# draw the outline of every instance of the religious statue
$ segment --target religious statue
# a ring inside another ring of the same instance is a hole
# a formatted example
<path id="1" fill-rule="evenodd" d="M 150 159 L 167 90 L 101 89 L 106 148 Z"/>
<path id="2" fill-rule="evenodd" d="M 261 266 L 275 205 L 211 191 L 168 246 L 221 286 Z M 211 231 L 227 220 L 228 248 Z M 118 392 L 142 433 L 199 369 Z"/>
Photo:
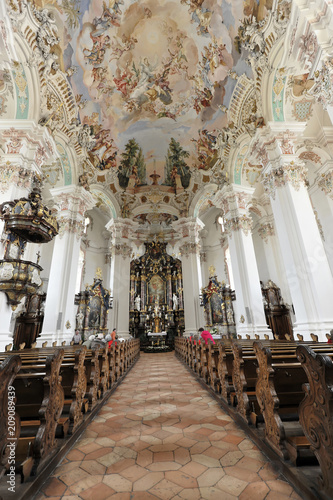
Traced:
<path id="1" fill-rule="evenodd" d="M 77 329 L 83 329 L 83 325 L 84 315 L 80 310 L 77 314 L 76 318 L 77 324 Z"/>
<path id="2" fill-rule="evenodd" d="M 140 311 L 140 309 L 141 299 L 139 295 L 137 295 L 137 297 L 135 299 L 135 308 L 138 310 L 136 311 Z"/>
<path id="3" fill-rule="evenodd" d="M 176 294 L 174 292 L 173 295 L 173 310 L 176 310 L 178 307 L 178 298 Z"/>

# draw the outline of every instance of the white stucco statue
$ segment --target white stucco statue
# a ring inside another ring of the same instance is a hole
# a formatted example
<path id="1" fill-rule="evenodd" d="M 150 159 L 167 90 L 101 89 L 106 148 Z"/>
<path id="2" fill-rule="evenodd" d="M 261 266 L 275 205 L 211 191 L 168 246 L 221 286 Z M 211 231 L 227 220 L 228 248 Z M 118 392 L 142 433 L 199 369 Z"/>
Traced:
<path id="1" fill-rule="evenodd" d="M 139 295 L 137 295 L 137 297 L 135 299 L 135 307 L 139 312 L 140 310 L 141 299 Z"/>
<path id="2" fill-rule="evenodd" d="M 178 307 L 178 298 L 176 294 L 174 292 L 173 295 L 173 310 L 176 310 Z"/>

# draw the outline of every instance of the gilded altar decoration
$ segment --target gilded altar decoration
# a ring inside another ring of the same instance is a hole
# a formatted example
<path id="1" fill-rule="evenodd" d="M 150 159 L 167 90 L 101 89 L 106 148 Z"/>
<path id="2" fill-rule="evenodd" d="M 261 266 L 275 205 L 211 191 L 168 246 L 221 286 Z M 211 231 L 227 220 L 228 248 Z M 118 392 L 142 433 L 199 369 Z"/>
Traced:
<path id="1" fill-rule="evenodd" d="M 235 322 L 232 301 L 235 300 L 235 294 L 225 282 L 220 283 L 217 278 L 214 266 L 209 266 L 209 283 L 204 289 L 203 287 L 201 296 L 202 300 L 201 304 L 204 308 L 206 326 L 217 328 L 223 333 L 232 336 L 235 334 Z"/>
<path id="2" fill-rule="evenodd" d="M 17 235 L 27 241 L 34 243 L 45 243 L 52 240 L 58 233 L 58 224 L 56 219 L 48 208 L 43 204 L 39 187 L 34 187 L 28 197 L 4 203 L 0 206 L 0 218 L 5 221 L 5 229 Z"/>
<path id="3" fill-rule="evenodd" d="M 146 251 L 142 257 L 132 260 L 131 265 L 130 294 L 130 333 L 135 336 L 152 333 L 172 332 L 174 336 L 184 329 L 184 310 L 181 262 L 166 253 L 166 242 L 153 241 L 145 243 Z"/>
<path id="4" fill-rule="evenodd" d="M 78 306 L 76 317 L 76 322 L 75 329 L 79 331 L 84 339 L 88 338 L 91 334 L 106 331 L 107 327 L 107 317 L 108 311 L 111 307 L 111 298 L 110 291 L 103 287 L 101 275 L 102 273 L 100 268 L 97 268 L 93 284 L 90 287 L 87 283 L 84 291 L 80 291 L 75 297 L 75 302 Z"/>

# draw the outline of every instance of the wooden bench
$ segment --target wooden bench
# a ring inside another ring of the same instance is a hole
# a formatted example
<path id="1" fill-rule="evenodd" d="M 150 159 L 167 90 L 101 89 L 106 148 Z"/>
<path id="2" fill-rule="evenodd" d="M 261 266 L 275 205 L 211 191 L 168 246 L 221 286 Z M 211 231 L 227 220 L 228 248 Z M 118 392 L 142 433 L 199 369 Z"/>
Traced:
<path id="1" fill-rule="evenodd" d="M 333 477 L 332 473 L 333 465 L 333 365 L 332 358 L 322 354 L 318 354 L 312 349 L 304 345 L 300 345 L 296 351 L 298 361 L 302 364 L 307 378 L 307 383 L 303 384 L 304 398 L 300 404 L 299 409 L 299 417 L 304 433 L 310 444 L 312 449 L 318 460 L 321 470 L 321 476 L 318 482 L 319 488 L 323 490 L 328 498 L 333 498 Z"/>

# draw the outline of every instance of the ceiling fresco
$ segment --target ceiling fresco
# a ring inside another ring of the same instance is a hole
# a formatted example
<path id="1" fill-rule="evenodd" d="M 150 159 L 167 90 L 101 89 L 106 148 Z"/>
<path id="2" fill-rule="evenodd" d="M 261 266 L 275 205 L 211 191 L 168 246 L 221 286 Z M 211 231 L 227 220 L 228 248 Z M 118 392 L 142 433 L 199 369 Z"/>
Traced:
<path id="1" fill-rule="evenodd" d="M 177 176 L 180 188 L 187 189 L 193 168 L 208 170 L 213 167 L 217 159 L 217 138 L 219 130 L 228 126 L 226 112 L 235 84 L 234 74 L 251 76 L 251 70 L 237 44 L 238 28 L 245 17 L 254 16 L 260 21 L 271 7 L 271 0 L 148 0 L 144 1 L 126 0 L 35 0 L 40 7 L 51 7 L 57 19 L 64 24 L 60 34 L 62 55 L 61 64 L 70 78 L 80 110 L 79 122 L 85 125 L 91 136 L 89 152 L 91 162 L 98 171 L 117 169 L 120 188 L 152 184 L 175 185 Z"/>

